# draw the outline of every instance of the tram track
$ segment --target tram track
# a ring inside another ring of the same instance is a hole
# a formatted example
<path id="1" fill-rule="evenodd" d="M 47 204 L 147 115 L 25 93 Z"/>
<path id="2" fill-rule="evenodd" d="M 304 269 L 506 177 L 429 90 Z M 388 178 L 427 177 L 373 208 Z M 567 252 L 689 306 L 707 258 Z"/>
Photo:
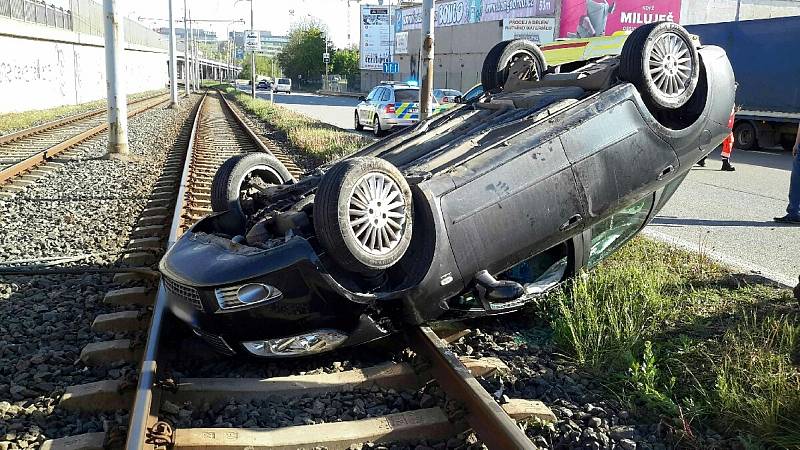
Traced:
<path id="1" fill-rule="evenodd" d="M 0 137 L 0 188 L 10 190 L 19 189 L 28 183 L 34 181 L 40 174 L 32 173 L 37 167 L 68 150 L 96 136 L 108 128 L 104 109 L 70 116 Z M 160 94 L 129 102 L 128 118 L 169 102 L 169 96 L 166 94 Z"/>

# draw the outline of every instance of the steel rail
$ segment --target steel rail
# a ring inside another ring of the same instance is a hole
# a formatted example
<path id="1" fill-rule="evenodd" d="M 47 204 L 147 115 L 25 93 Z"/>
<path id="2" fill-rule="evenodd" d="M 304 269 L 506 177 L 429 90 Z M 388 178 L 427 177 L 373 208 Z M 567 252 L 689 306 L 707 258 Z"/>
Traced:
<path id="1" fill-rule="evenodd" d="M 104 123 L 84 131 L 77 135 L 73 136 L 62 142 L 46 149 L 38 152 L 0 171 L 0 186 L 12 178 L 40 164 L 74 146 L 104 131 L 109 127 L 108 123 Z M 170 100 L 168 98 L 158 101 L 158 97 L 164 97 L 164 94 L 154 97 L 157 100 L 138 109 L 129 112 L 128 117 L 133 117 Z"/>
<path id="2" fill-rule="evenodd" d="M 490 449 L 534 449 L 533 443 L 502 408 L 479 383 L 454 353 L 448 349 L 446 344 L 428 326 L 419 326 L 409 333 L 412 349 L 425 356 L 431 364 L 431 372 L 437 380 L 441 388 L 450 396 L 462 402 L 466 409 L 468 422 L 483 443 Z"/>
<path id="3" fill-rule="evenodd" d="M 96 109 L 58 119 L 36 126 L 27 128 L 8 134 L 0 136 L 0 145 L 5 144 L 46 131 L 76 122 L 81 120 L 100 115 L 106 112 L 106 108 Z M 165 95 L 161 93 L 155 95 L 131 101 L 128 105 L 131 106 Z"/>
<path id="4" fill-rule="evenodd" d="M 147 337 L 147 343 L 142 358 L 133 408 L 131 412 L 126 445 L 126 449 L 140 449 L 145 446 L 148 427 L 147 421 L 151 411 L 153 396 L 153 385 L 156 378 L 158 349 L 160 339 L 162 322 L 166 308 L 166 293 L 163 281 L 159 281 L 159 286 L 154 305 Z M 208 95 L 204 95 L 197 105 L 183 168 L 168 238 L 166 248 L 170 248 L 180 236 L 180 230 L 183 224 L 182 217 L 185 206 L 185 199 L 190 171 L 193 161 L 193 151 L 201 114 L 202 107 Z"/>

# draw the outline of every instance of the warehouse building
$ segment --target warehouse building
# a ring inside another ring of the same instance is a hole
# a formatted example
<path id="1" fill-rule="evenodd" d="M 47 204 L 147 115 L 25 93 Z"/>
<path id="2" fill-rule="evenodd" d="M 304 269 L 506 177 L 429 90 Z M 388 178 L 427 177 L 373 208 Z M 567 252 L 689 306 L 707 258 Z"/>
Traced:
<path id="1" fill-rule="evenodd" d="M 484 58 L 493 45 L 503 40 L 515 38 L 527 38 L 543 44 L 560 38 L 587 37 L 612 34 L 618 31 L 629 31 L 642 24 L 662 20 L 672 20 L 684 25 L 800 15 L 800 2 L 793 0 L 710 0 L 706 1 L 680 0 L 456 0 L 435 2 L 435 47 L 434 84 L 436 88 L 451 88 L 465 91 L 480 82 L 480 70 Z M 361 88 L 365 91 L 384 80 L 420 80 L 420 60 L 422 11 L 419 5 L 393 9 L 386 5 L 362 5 L 361 38 Z M 397 62 L 400 70 L 394 74 L 384 72 L 383 62 Z"/>

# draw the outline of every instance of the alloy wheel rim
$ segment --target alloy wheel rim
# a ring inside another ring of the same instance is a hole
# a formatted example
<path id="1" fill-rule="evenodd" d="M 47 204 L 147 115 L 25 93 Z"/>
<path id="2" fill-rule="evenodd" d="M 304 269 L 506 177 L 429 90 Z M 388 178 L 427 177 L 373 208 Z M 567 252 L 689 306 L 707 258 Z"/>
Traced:
<path id="1" fill-rule="evenodd" d="M 403 195 L 398 184 L 383 172 L 370 172 L 361 177 L 356 183 L 350 194 L 348 202 L 348 230 L 358 243 L 361 248 L 370 254 L 379 256 L 388 254 L 398 246 L 403 236 L 404 230 L 406 207 Z"/>
<path id="2" fill-rule="evenodd" d="M 648 72 L 649 77 L 658 91 L 668 97 L 677 97 L 686 92 L 689 87 L 694 68 L 688 43 L 679 35 L 671 32 L 663 34 L 656 39 L 651 46 L 648 58 Z"/>

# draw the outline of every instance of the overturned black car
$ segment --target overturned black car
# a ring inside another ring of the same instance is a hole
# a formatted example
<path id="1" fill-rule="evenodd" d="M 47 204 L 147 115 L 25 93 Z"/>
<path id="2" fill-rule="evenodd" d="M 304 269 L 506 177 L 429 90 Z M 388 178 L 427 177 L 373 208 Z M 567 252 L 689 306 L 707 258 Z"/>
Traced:
<path id="1" fill-rule="evenodd" d="M 637 233 L 671 196 L 694 164 L 729 137 L 735 87 L 732 69 L 722 48 L 700 45 L 683 28 L 670 22 L 641 26 L 629 36 L 620 55 L 549 69 L 538 47 L 527 41 L 502 41 L 486 56 L 482 76 L 484 95 L 365 148 L 351 156 L 319 168 L 296 181 L 272 155 L 253 153 L 226 161 L 217 174 L 211 196 L 215 213 L 201 220 L 174 245 L 160 264 L 171 310 L 222 353 L 277 357 L 306 355 L 366 342 L 392 333 L 400 324 L 510 312 L 558 285 L 582 268 L 592 267 Z"/>

